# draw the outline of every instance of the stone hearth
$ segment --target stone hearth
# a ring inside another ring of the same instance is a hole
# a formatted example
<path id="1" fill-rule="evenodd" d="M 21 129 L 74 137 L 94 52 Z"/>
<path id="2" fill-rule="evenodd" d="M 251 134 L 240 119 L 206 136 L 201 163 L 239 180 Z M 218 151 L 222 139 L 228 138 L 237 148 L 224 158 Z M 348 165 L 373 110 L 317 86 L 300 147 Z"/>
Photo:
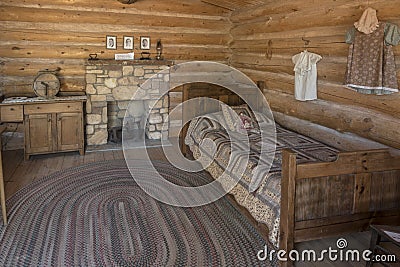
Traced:
<path id="1" fill-rule="evenodd" d="M 122 126 L 123 119 L 131 99 L 134 94 L 143 83 L 150 78 L 153 78 L 151 86 L 146 89 L 147 94 L 141 97 L 143 107 L 148 111 L 149 107 L 155 105 L 152 110 L 147 123 L 146 132 L 146 138 L 153 140 L 158 140 L 168 138 L 168 130 L 162 129 L 163 122 L 168 122 L 169 100 L 168 95 L 164 96 L 161 100 L 155 103 L 159 96 L 157 93 L 159 89 L 157 79 L 163 80 L 165 76 L 153 76 L 162 70 L 166 69 L 174 63 L 170 61 L 156 61 L 150 60 L 142 61 L 138 60 L 130 61 L 100 60 L 88 60 L 86 67 L 86 93 L 88 97 L 86 109 L 87 114 L 86 121 L 86 137 L 87 145 L 102 145 L 107 143 L 108 135 L 108 130 L 113 127 Z"/>

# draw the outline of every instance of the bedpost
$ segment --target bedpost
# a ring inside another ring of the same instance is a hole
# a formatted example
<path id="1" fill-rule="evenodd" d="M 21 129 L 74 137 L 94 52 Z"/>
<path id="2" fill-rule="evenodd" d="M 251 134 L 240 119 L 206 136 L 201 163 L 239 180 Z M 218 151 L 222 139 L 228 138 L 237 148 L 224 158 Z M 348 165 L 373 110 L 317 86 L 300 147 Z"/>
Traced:
<path id="1" fill-rule="evenodd" d="M 296 153 L 288 149 L 284 149 L 282 152 L 282 169 L 281 192 L 281 201 L 280 224 L 280 232 L 279 249 L 286 251 L 285 258 L 288 257 L 289 252 L 294 249 L 294 237 L 295 213 L 295 208 L 296 166 Z M 281 261 L 281 266 L 293 266 L 293 262 L 289 260 L 285 262 Z"/>
<path id="2" fill-rule="evenodd" d="M 186 123 L 182 128 L 180 133 L 180 137 L 179 139 L 181 151 L 183 155 L 187 156 L 187 147 L 184 140 L 185 140 L 186 134 L 187 134 L 188 126 Z M 185 83 L 182 88 L 182 103 L 185 103 L 185 101 L 189 100 L 189 91 L 190 85 L 186 85 Z M 189 115 L 188 115 L 186 110 L 185 109 L 186 105 L 184 104 L 182 107 L 182 121 L 184 121 L 188 118 L 185 116 L 191 116 Z"/>

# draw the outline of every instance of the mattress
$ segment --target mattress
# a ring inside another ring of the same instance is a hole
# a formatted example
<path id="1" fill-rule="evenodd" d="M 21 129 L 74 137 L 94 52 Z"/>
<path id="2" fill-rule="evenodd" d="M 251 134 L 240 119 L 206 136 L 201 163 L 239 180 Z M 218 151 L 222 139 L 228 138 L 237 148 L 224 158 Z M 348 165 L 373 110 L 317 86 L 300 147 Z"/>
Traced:
<path id="1" fill-rule="evenodd" d="M 218 179 L 223 187 L 231 193 L 240 205 L 246 208 L 257 221 L 265 224 L 269 230 L 269 240 L 272 245 L 279 248 L 279 233 L 280 217 L 282 149 L 288 148 L 297 153 L 297 163 L 302 163 L 332 161 L 336 160 L 338 150 L 311 138 L 286 129 L 275 123 L 276 141 L 276 148 L 271 165 L 259 159 L 265 137 L 263 140 L 260 130 L 252 130 L 244 134 L 230 131 L 223 124 L 223 115 L 218 112 L 204 117 L 194 119 L 190 122 L 185 140 L 186 145 L 188 145 L 195 159 L 202 159 L 201 163 L 214 179 Z M 256 190 L 249 190 L 253 177 L 256 173 L 262 176 Z M 239 173 L 241 177 L 234 177 Z M 236 180 L 240 181 L 234 186 Z"/>

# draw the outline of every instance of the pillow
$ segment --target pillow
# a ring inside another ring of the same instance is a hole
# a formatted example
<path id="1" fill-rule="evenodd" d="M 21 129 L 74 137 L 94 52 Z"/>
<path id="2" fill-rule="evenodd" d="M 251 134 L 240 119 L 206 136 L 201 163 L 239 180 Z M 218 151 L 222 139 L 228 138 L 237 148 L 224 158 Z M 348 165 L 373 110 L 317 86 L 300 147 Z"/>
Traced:
<path id="1" fill-rule="evenodd" d="M 227 129 L 231 131 L 235 131 L 241 133 L 246 133 L 247 131 L 256 130 L 258 129 L 256 120 L 254 114 L 246 104 L 242 105 L 229 107 L 228 105 L 224 104 L 221 107 Z"/>
<path id="2" fill-rule="evenodd" d="M 212 128 L 216 129 L 220 129 L 222 126 L 222 128 L 227 129 L 227 125 L 225 125 L 225 122 L 224 117 L 221 111 L 217 111 L 219 112 L 209 113 L 203 116 L 207 118 L 208 118 L 213 121 L 213 126 Z"/>
<path id="3" fill-rule="evenodd" d="M 255 111 L 254 113 L 256 118 L 258 130 L 260 130 L 264 127 L 265 130 L 265 127 L 274 126 L 274 124 L 275 126 L 274 119 L 263 113 Z M 272 116 L 272 115 L 273 114 L 269 115 Z"/>

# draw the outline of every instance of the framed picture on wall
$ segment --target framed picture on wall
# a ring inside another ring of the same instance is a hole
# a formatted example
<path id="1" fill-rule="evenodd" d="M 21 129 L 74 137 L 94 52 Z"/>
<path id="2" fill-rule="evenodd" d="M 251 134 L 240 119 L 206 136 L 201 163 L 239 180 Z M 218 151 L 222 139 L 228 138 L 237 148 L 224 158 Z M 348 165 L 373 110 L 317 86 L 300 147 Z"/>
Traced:
<path id="1" fill-rule="evenodd" d="M 133 50 L 134 48 L 134 37 L 132 36 L 124 36 L 123 39 L 123 48 L 126 50 Z"/>
<path id="2" fill-rule="evenodd" d="M 150 37 L 146 37 L 142 36 L 140 38 L 140 49 L 143 50 L 149 50 L 150 48 Z"/>
<path id="3" fill-rule="evenodd" d="M 113 50 L 117 49 L 117 37 L 115 36 L 106 36 L 106 48 L 109 49 L 115 49 Z"/>

